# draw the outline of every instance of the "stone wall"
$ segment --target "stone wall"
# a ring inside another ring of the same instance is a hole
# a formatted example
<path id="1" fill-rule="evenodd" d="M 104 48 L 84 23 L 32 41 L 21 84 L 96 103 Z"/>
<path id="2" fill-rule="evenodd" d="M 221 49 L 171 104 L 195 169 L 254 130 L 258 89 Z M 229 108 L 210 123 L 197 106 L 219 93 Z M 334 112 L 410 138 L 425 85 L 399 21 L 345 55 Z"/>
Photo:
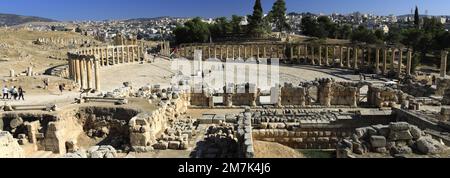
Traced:
<path id="1" fill-rule="evenodd" d="M 249 109 L 246 109 L 246 111 L 243 115 L 243 116 L 238 118 L 238 125 L 237 136 L 239 143 L 239 152 L 241 155 L 241 157 L 248 158 L 253 158 L 255 155 L 254 151 L 253 138 L 253 130 L 251 121 L 252 119 L 252 114 Z"/>
<path id="2" fill-rule="evenodd" d="M 170 120 L 174 120 L 186 113 L 188 105 L 188 94 L 181 94 L 179 98 L 175 98 L 165 103 L 161 103 L 161 106 L 156 110 L 151 113 L 143 113 L 139 114 L 131 119 L 129 123 L 130 135 L 130 143 L 134 150 L 149 150 L 153 145 L 157 143 L 156 139 L 167 127 Z"/>
<path id="3" fill-rule="evenodd" d="M 363 83 L 358 83 L 336 82 L 332 79 L 324 79 L 318 79 L 315 81 L 302 83 L 298 86 L 287 83 L 282 86 L 271 88 L 270 94 L 271 99 L 270 104 L 280 107 L 289 107 L 293 106 L 306 107 L 316 105 L 327 107 L 334 106 L 341 106 L 358 107 L 360 96 L 359 90 L 363 85 Z M 264 95 L 260 92 L 261 90 L 252 84 L 241 84 L 237 85 L 230 85 L 231 89 L 224 88 L 225 93 L 214 93 L 207 89 L 200 93 L 191 92 L 189 100 L 192 106 L 214 107 L 213 96 L 218 95 L 219 97 L 223 97 L 223 103 L 225 107 L 240 106 L 249 106 L 254 107 L 263 105 L 259 99 Z M 314 87 L 318 90 L 313 92 L 308 91 Z"/>

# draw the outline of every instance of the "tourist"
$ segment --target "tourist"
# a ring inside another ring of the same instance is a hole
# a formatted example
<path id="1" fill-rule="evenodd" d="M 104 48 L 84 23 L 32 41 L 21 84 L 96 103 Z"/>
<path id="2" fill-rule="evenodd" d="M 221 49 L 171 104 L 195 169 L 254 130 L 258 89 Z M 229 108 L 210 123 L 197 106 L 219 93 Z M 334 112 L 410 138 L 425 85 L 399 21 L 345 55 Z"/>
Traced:
<path id="1" fill-rule="evenodd" d="M 59 85 L 60 94 L 62 94 L 64 89 L 64 85 L 62 84 Z"/>
<path id="2" fill-rule="evenodd" d="M 25 92 L 21 86 L 19 86 L 18 91 L 18 99 L 19 101 L 22 97 L 22 100 L 24 100 L 24 94 Z"/>
<path id="3" fill-rule="evenodd" d="M 3 95 L 3 99 L 5 99 L 6 96 L 6 99 L 9 99 L 9 90 L 6 85 L 5 87 L 4 85 L 4 88 L 2 90 Z"/>
<path id="4" fill-rule="evenodd" d="M 48 79 L 44 79 L 43 81 L 44 85 L 44 89 L 48 89 L 49 83 Z"/>
<path id="5" fill-rule="evenodd" d="M 18 94 L 18 92 L 16 86 L 13 86 L 10 90 L 11 98 L 14 98 L 14 100 L 17 100 Z"/>

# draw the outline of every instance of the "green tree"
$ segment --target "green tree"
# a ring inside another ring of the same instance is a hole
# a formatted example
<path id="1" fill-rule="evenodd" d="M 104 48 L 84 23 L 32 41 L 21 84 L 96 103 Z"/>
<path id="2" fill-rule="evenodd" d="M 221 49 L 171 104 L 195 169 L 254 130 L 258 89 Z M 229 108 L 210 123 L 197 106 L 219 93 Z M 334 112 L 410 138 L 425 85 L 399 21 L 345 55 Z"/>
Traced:
<path id="1" fill-rule="evenodd" d="M 387 35 L 385 40 L 389 43 L 392 44 L 399 44 L 402 38 L 402 36 L 400 28 L 397 26 L 391 26 L 388 34 Z"/>
<path id="2" fill-rule="evenodd" d="M 241 23 L 244 18 L 244 17 L 236 15 L 233 15 L 231 20 L 232 32 L 236 34 L 242 33 L 243 32 L 243 28 L 241 24 Z"/>
<path id="3" fill-rule="evenodd" d="M 359 26 L 353 33 L 351 39 L 354 42 L 362 42 L 370 44 L 377 44 L 381 43 L 381 40 L 377 39 L 376 35 L 370 30 L 363 26 Z"/>
<path id="4" fill-rule="evenodd" d="M 201 20 L 201 18 L 197 17 L 193 19 L 188 21 L 183 25 L 185 26 L 180 26 L 176 27 L 174 31 L 175 39 L 177 44 L 184 43 L 194 43 L 196 42 L 201 43 L 208 42 L 208 41 L 210 37 L 209 25 Z"/>
<path id="5" fill-rule="evenodd" d="M 416 28 L 420 28 L 420 19 L 418 7 L 416 6 L 414 18 L 414 23 Z"/>
<path id="6" fill-rule="evenodd" d="M 263 11 L 261 3 L 261 0 L 256 0 L 255 2 L 253 14 L 249 16 L 249 19 L 248 32 L 250 36 L 259 37 L 263 36 L 266 32 L 266 30 L 264 26 Z"/>
<path id="7" fill-rule="evenodd" d="M 386 40 L 385 39 L 385 35 L 384 31 L 380 30 L 382 29 L 376 29 L 374 33 L 377 38 L 377 40 L 382 41 Z"/>
<path id="8" fill-rule="evenodd" d="M 276 0 L 274 4 L 273 5 L 272 9 L 269 13 L 269 17 L 271 22 L 275 24 L 276 29 L 280 32 L 281 32 L 284 30 L 289 30 L 290 28 L 289 24 L 287 23 L 286 14 L 286 10 L 287 10 L 285 1 L 283 0 Z"/>
<path id="9" fill-rule="evenodd" d="M 209 29 L 211 34 L 211 37 L 215 38 L 219 37 L 223 37 L 232 32 L 232 24 L 228 21 L 226 17 L 215 18 L 215 22 L 212 26 L 211 24 Z"/>
<path id="10" fill-rule="evenodd" d="M 310 16 L 305 16 L 307 17 L 302 18 L 301 22 L 301 26 L 300 26 L 302 30 L 302 33 L 307 36 L 315 36 L 317 28 L 318 28 L 318 24 L 316 19 L 315 19 Z"/>
<path id="11" fill-rule="evenodd" d="M 345 24 L 339 27 L 339 37 L 342 39 L 350 39 L 352 32 L 352 27 L 350 25 L 346 24 Z"/>

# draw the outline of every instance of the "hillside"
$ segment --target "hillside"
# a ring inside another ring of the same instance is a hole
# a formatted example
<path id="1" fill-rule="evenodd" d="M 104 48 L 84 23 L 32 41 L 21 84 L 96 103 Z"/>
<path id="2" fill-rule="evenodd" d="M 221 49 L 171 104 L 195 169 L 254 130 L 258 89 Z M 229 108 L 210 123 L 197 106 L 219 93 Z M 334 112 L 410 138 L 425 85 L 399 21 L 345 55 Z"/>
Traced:
<path id="1" fill-rule="evenodd" d="M 10 26 L 19 25 L 24 23 L 33 22 L 55 22 L 55 20 L 45 18 L 30 16 L 25 16 L 10 14 L 1 14 L 0 12 L 0 26 L 6 26 L 4 25 Z"/>

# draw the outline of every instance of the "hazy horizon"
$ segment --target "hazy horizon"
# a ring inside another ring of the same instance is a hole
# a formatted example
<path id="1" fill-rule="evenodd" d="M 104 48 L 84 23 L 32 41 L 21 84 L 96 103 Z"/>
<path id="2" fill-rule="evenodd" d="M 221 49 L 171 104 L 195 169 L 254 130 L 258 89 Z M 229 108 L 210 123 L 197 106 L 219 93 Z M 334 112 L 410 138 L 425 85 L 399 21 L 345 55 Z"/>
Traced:
<path id="1" fill-rule="evenodd" d="M 119 0 L 79 0 L 75 1 L 71 0 L 62 1 L 58 0 L 16 0 L 14 1 L 0 1 L 0 13 L 42 17 L 60 21 L 111 20 L 118 20 L 138 18 L 149 18 L 166 16 L 175 17 L 195 17 L 212 18 L 224 16 L 229 17 L 234 14 L 239 15 L 247 15 L 252 13 L 254 0 L 179 0 L 131 0 L 127 1 Z M 338 1 L 332 0 L 286 0 L 287 8 L 287 12 L 295 12 L 300 13 L 305 12 L 329 14 L 335 13 L 346 14 L 357 12 L 379 15 L 401 15 L 410 14 L 417 4 L 419 8 L 420 14 L 425 15 L 425 11 L 429 11 L 427 15 L 450 15 L 450 1 L 446 0 L 342 0 Z M 262 0 L 264 12 L 267 13 L 275 0 Z"/>

